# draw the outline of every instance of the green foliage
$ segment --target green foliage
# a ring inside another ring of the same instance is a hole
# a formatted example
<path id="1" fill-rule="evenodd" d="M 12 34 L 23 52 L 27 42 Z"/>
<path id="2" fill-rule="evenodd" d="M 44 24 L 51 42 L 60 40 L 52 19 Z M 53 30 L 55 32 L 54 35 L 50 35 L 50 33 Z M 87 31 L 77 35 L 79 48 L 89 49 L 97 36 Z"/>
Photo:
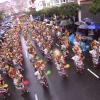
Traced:
<path id="1" fill-rule="evenodd" d="M 79 5 L 78 5 L 74 3 L 67 3 L 69 4 L 65 4 L 60 7 L 60 9 L 61 15 L 68 16 L 76 16 L 79 9 L 80 9 Z"/>
<path id="2" fill-rule="evenodd" d="M 67 3 L 69 4 L 65 4 L 59 7 L 46 8 L 42 10 L 37 12 L 38 11 L 33 10 L 35 11 L 31 11 L 33 16 L 35 16 L 43 14 L 46 16 L 53 16 L 54 14 L 57 15 L 70 16 L 76 16 L 78 11 L 80 8 L 78 4 L 72 3 Z"/>
<path id="3" fill-rule="evenodd" d="M 42 10 L 41 11 L 42 14 L 45 14 L 45 16 L 53 16 L 54 14 L 59 15 L 59 7 L 53 7 L 51 8 L 46 8 Z"/>
<path id="4" fill-rule="evenodd" d="M 94 14 L 96 14 L 100 12 L 100 0 L 92 0 L 92 5 L 91 3 L 90 11 Z"/>
<path id="5" fill-rule="evenodd" d="M 2 10 L 0 13 L 0 19 L 1 21 L 4 17 L 4 12 Z"/>

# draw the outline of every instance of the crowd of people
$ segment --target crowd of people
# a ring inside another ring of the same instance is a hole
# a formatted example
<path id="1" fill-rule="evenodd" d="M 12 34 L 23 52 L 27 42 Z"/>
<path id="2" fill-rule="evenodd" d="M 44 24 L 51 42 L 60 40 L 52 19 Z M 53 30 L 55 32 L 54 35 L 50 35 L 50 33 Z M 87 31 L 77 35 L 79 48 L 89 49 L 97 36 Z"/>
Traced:
<path id="1" fill-rule="evenodd" d="M 74 62 L 75 68 L 76 66 L 76 71 L 80 73 L 83 73 L 85 68 L 84 62 L 85 58 L 86 60 L 84 52 L 82 49 L 81 42 L 82 41 L 84 37 L 81 35 L 77 33 L 75 35 L 75 40 L 72 46 L 69 39 L 70 33 L 67 29 L 62 30 L 64 29 L 63 28 L 59 26 L 55 26 L 44 22 L 36 21 L 37 20 L 32 21 L 28 20 L 28 25 L 26 30 L 24 36 L 27 42 L 28 46 L 29 57 L 32 63 L 33 63 L 33 67 L 34 67 L 36 72 L 35 75 L 39 78 L 37 79 L 41 79 L 41 77 L 43 74 L 43 72 L 45 77 L 45 70 L 48 62 L 52 62 L 56 65 L 56 69 L 57 69 L 60 76 L 68 77 L 68 69 L 70 66 L 70 65 L 67 61 L 68 58 L 72 59 Z M 99 41 L 93 40 L 91 40 L 89 44 L 89 52 L 86 53 L 90 53 L 91 57 L 92 57 L 93 65 L 96 68 L 98 68 L 100 63 L 100 45 Z M 43 57 L 42 56 L 41 58 L 36 49 L 37 47 L 38 48 Z M 70 53 L 71 53 L 70 49 L 70 47 L 73 52 L 74 55 L 71 58 Z M 30 32 L 31 34 L 33 36 L 30 36 Z M 34 44 L 32 43 L 34 40 Z M 35 47 L 36 45 L 36 48 Z"/>
<path id="2" fill-rule="evenodd" d="M 34 25 L 33 29 L 33 33 L 32 34 L 33 40 L 35 40 L 37 44 L 41 51 L 48 60 L 49 57 L 50 61 L 52 58 L 59 69 L 61 68 L 62 70 L 62 67 L 60 67 L 66 65 L 67 61 L 65 58 L 67 58 L 69 55 L 69 48 L 72 48 L 74 55 L 75 56 L 71 58 L 74 60 L 74 61 L 77 71 L 83 70 L 84 69 L 84 65 L 83 61 L 85 58 L 85 56 L 80 44 L 80 41 L 81 43 L 83 37 L 79 34 L 76 33 L 75 40 L 73 46 L 70 44 L 69 39 L 70 34 L 66 29 L 63 33 L 61 27 L 57 26 L 49 26 L 41 22 L 34 22 L 33 25 Z M 99 66 L 100 48 L 100 43 L 98 41 L 94 40 L 93 39 L 90 43 L 90 48 L 89 53 L 93 56 L 91 56 L 93 60 L 93 65 L 94 67 L 98 67 Z M 58 49 L 55 45 L 58 41 L 59 48 Z M 55 50 L 56 49 L 58 50 Z"/>
<path id="3" fill-rule="evenodd" d="M 25 79 L 22 73 L 24 71 L 23 64 L 23 60 L 22 49 L 20 37 L 20 30 L 19 26 L 15 26 L 13 27 L 9 30 L 8 31 L 8 32 L 4 34 L 0 43 L 1 47 L 0 48 L 0 77 L 1 75 L 0 80 L 0 94 L 2 93 L 1 90 L 5 88 L 4 85 L 5 83 L 9 89 L 8 83 L 7 85 L 5 82 L 3 77 L 5 74 L 8 78 L 12 79 L 14 85 L 16 89 L 19 89 L 24 90 L 25 85 L 24 82 Z"/>
<path id="4" fill-rule="evenodd" d="M 9 87 L 3 80 L 2 75 L 4 74 L 8 75 L 8 77 L 12 79 L 16 89 L 26 89 L 25 86 L 25 79 L 22 73 L 24 71 L 23 64 L 22 46 L 21 45 L 20 34 L 22 34 L 26 42 L 27 47 L 30 61 L 33 65 L 35 72 L 34 74 L 38 80 L 43 84 L 41 85 L 46 85 L 48 88 L 47 78 L 47 74 L 48 76 L 51 72 L 47 70 L 47 67 L 48 63 L 54 63 L 56 66 L 56 68 L 60 76 L 64 77 L 68 77 L 68 69 L 71 65 L 68 63 L 67 59 L 73 60 L 76 68 L 76 71 L 80 73 L 83 73 L 85 68 L 84 63 L 85 56 L 84 52 L 80 44 L 83 38 L 80 34 L 76 33 L 75 36 L 75 40 L 73 44 L 71 44 L 69 40 L 70 34 L 70 32 L 66 29 L 63 30 L 63 28 L 59 26 L 48 24 L 44 22 L 36 21 L 37 20 L 30 21 L 30 19 L 29 18 L 24 16 L 22 19 L 19 19 L 19 23 L 15 26 L 14 26 L 6 33 L 4 35 L 2 39 L 1 41 L 0 39 L 0 74 L 1 72 L 0 79 L 0 89 L 2 86 L 2 89 L 5 83 L 7 88 L 8 87 Z M 96 40 L 91 40 L 89 44 L 89 52 L 86 52 L 91 55 L 94 69 L 95 68 L 98 68 L 100 64 L 100 42 Z M 73 52 L 73 56 L 69 55 Z M 36 50 L 39 49 L 40 53 L 40 55 L 38 51 Z"/>

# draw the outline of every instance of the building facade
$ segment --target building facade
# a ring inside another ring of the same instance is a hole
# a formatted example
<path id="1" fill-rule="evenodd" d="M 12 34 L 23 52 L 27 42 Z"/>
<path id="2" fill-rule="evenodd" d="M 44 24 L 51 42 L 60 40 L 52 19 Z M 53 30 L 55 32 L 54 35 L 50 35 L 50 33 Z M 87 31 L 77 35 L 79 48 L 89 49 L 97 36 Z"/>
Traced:
<path id="1" fill-rule="evenodd" d="M 30 3 L 31 0 L 11 0 L 11 2 L 10 2 L 12 5 L 15 11 L 15 13 L 20 12 L 27 11 L 31 4 Z"/>
<path id="2" fill-rule="evenodd" d="M 0 3 L 0 11 L 2 11 L 7 15 L 11 15 L 9 14 L 14 13 L 14 11 L 13 7 L 10 2 L 6 1 L 7 2 Z"/>

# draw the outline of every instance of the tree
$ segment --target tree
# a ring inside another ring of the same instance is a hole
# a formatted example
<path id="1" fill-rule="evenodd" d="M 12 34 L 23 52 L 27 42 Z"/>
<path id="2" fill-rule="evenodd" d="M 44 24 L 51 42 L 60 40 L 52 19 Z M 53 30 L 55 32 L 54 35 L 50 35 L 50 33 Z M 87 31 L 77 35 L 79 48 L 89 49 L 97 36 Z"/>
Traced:
<path id="1" fill-rule="evenodd" d="M 59 10 L 60 10 L 61 14 L 61 15 L 68 16 L 76 16 L 78 11 L 80 8 L 81 7 L 77 4 L 73 3 L 67 3 L 69 4 L 65 4 L 61 6 Z"/>
<path id="2" fill-rule="evenodd" d="M 52 17 L 55 13 L 55 15 L 60 15 L 59 9 L 61 8 L 58 7 L 54 7 L 50 8 L 50 9 L 49 13 L 51 14 Z"/>
<path id="3" fill-rule="evenodd" d="M 38 11 L 32 10 L 31 11 L 31 12 L 33 16 L 37 16 L 42 14 L 46 16 L 53 16 L 54 14 L 57 15 L 70 16 L 76 16 L 78 11 L 80 8 L 81 7 L 77 4 L 73 3 L 67 3 L 69 4 L 65 4 L 59 7 L 46 8 L 37 12 Z"/>
<path id="4" fill-rule="evenodd" d="M 100 0 L 92 0 L 92 3 L 90 9 L 91 13 L 95 14 L 95 15 L 100 12 Z"/>
<path id="5" fill-rule="evenodd" d="M 59 15 L 59 7 L 54 7 L 50 8 L 46 8 L 40 11 L 44 14 L 46 15 L 44 16 L 53 16 L 55 13 L 55 15 Z"/>
<path id="6" fill-rule="evenodd" d="M 0 20 L 3 20 L 4 16 L 4 12 L 2 11 L 0 11 Z"/>

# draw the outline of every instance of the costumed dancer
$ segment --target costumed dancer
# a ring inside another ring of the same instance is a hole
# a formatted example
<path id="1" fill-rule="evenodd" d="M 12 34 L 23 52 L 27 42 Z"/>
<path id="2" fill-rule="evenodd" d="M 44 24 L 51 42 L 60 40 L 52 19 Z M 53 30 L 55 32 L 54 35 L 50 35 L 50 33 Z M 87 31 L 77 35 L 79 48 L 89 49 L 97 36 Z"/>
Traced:
<path id="1" fill-rule="evenodd" d="M 75 45 L 73 48 L 74 56 L 72 58 L 74 61 L 76 67 L 76 71 L 80 73 L 83 73 L 84 68 L 84 64 L 83 61 L 85 57 L 84 57 L 80 48 L 78 45 Z"/>
<path id="2" fill-rule="evenodd" d="M 60 52 L 57 48 L 54 52 L 54 58 L 56 66 L 57 69 L 60 76 L 64 77 L 68 77 L 68 75 L 67 68 L 69 68 L 65 66 L 67 65 L 64 58 L 65 57 L 61 54 L 61 50 Z"/>
<path id="3" fill-rule="evenodd" d="M 45 67 L 45 62 L 42 60 L 40 60 L 36 62 L 35 66 L 37 70 L 36 71 L 34 74 L 37 78 L 37 80 L 39 80 L 42 85 L 42 86 L 47 87 L 48 87 L 47 76 L 46 78 Z"/>
<path id="4" fill-rule="evenodd" d="M 68 48 L 69 50 L 69 42 L 67 38 L 65 37 L 64 37 L 61 42 L 61 49 L 63 53 L 64 57 L 64 58 L 68 57 L 69 52 Z"/>
<path id="5" fill-rule="evenodd" d="M 95 68 L 99 66 L 100 62 L 99 63 L 100 57 L 100 43 L 95 40 L 91 43 L 92 50 L 91 50 L 88 52 L 92 55 L 92 59 L 94 67 Z"/>

